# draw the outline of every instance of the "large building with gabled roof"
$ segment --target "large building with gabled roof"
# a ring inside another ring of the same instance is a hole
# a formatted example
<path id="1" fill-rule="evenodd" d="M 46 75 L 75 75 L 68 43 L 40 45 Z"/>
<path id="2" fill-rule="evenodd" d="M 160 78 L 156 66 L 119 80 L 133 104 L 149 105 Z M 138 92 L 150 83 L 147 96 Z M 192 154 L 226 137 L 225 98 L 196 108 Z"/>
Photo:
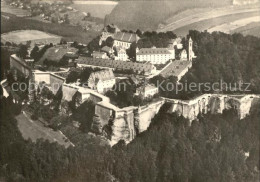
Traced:
<path id="1" fill-rule="evenodd" d="M 156 68 L 153 64 L 149 63 L 142 63 L 126 61 L 114 60 L 95 59 L 86 57 L 79 57 L 77 60 L 77 65 L 80 67 L 86 67 L 93 66 L 91 67 L 111 68 L 116 71 L 131 71 L 137 74 L 150 75 L 156 73 Z"/>
<path id="2" fill-rule="evenodd" d="M 175 52 L 174 48 L 159 48 L 153 47 L 151 48 L 143 48 L 139 50 L 137 47 L 136 52 L 136 60 L 139 62 L 145 62 L 145 61 L 149 62 L 153 64 L 166 64 L 167 61 L 175 59 Z"/>
<path id="3" fill-rule="evenodd" d="M 88 81 L 88 86 L 92 89 L 97 90 L 98 93 L 103 93 L 111 89 L 112 89 L 116 82 L 114 74 L 112 70 L 110 69 L 106 69 L 108 70 L 103 70 L 94 72 L 90 74 Z"/>
<path id="4" fill-rule="evenodd" d="M 140 38 L 136 35 L 138 34 L 132 33 L 122 32 L 118 32 L 113 35 L 114 42 L 114 46 L 117 47 L 121 47 L 125 49 L 129 49 L 132 43 L 137 42 Z"/>

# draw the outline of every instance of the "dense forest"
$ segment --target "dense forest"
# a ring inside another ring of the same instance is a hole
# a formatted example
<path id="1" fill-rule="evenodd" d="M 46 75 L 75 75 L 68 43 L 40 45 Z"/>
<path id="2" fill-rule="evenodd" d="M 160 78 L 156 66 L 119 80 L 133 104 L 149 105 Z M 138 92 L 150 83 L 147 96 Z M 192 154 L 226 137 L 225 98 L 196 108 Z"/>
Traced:
<path id="1" fill-rule="evenodd" d="M 196 81 L 205 82 L 215 82 L 221 79 L 228 83 L 237 83 L 241 82 L 246 83 L 251 83 L 251 90 L 256 93 L 260 93 L 260 77 L 259 79 L 260 71 L 260 39 L 253 36 L 244 36 L 241 34 L 233 34 L 231 35 L 220 32 L 214 32 L 211 34 L 206 32 L 190 31 L 189 34 L 192 38 L 194 42 L 194 51 L 197 56 L 197 58 L 191 70 L 184 79 L 191 81 L 198 82 Z"/>
<path id="2" fill-rule="evenodd" d="M 197 58 L 193 59 L 193 64 L 191 68 L 180 81 L 183 85 L 193 83 L 197 85 L 200 83 L 207 83 L 212 86 L 215 83 L 220 83 L 215 90 L 211 88 L 209 89 L 202 85 L 200 90 L 195 91 L 187 90 L 183 90 L 176 94 L 176 89 L 172 91 L 167 91 L 160 90 L 160 94 L 166 97 L 187 99 L 203 93 L 211 93 L 215 92 L 226 93 L 252 93 L 259 94 L 260 92 L 260 39 L 253 36 L 244 36 L 240 34 L 233 34 L 231 35 L 220 32 L 214 32 L 211 34 L 207 32 L 202 32 L 191 30 L 187 38 L 191 37 L 193 41 L 193 49 Z M 157 80 L 161 83 L 164 79 L 164 86 L 171 82 L 176 82 L 174 78 L 165 78 L 161 76 L 157 76 L 150 80 L 153 83 L 157 85 Z M 226 83 L 228 87 L 224 84 L 221 89 L 221 82 Z M 185 49 L 188 45 L 184 45 Z M 239 88 L 239 84 L 241 85 L 241 89 Z M 247 87 L 249 83 L 249 87 Z"/>
<path id="3" fill-rule="evenodd" d="M 95 137 L 87 137 L 88 134 L 78 133 L 76 138 L 80 138 L 74 147 L 65 148 L 55 143 L 39 140 L 35 143 L 23 139 L 19 131 L 15 117 L 20 111 L 20 107 L 12 103 L 10 98 L 1 97 L 0 120 L 0 177 L 1 181 L 45 181 L 61 182 L 68 181 L 78 182 L 83 181 L 98 181 L 103 182 L 122 181 L 127 182 L 144 181 L 178 181 L 182 182 L 191 181 L 237 181 L 258 181 L 259 173 L 259 120 L 260 116 L 259 103 L 255 103 L 250 115 L 240 121 L 235 110 L 230 110 L 226 111 L 221 115 L 200 115 L 198 119 L 189 126 L 189 121 L 172 113 L 168 113 L 169 106 L 165 104 L 153 120 L 148 130 L 140 134 L 128 145 L 121 141 L 111 148 L 106 145 L 100 145 L 100 141 Z M 249 156 L 245 155 L 249 151 Z M 10 108 L 13 108 L 11 113 Z"/>

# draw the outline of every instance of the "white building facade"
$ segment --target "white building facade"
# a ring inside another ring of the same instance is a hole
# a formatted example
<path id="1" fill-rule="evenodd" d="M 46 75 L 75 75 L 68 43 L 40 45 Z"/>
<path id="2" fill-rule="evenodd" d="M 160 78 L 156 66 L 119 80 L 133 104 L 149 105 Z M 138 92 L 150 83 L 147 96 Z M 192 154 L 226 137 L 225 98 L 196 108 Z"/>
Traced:
<path id="1" fill-rule="evenodd" d="M 110 69 L 108 70 L 104 70 L 91 73 L 91 74 L 88 80 L 88 85 L 91 89 L 96 90 L 97 90 L 98 93 L 104 93 L 109 90 L 112 89 L 116 82 L 115 77 L 112 70 Z"/>
<path id="2" fill-rule="evenodd" d="M 115 58 L 116 60 L 127 61 L 128 59 L 128 57 L 126 53 L 126 50 L 122 49 L 120 49 L 117 54 L 117 57 Z"/>
<path id="3" fill-rule="evenodd" d="M 154 48 L 143 48 L 139 50 L 137 47 L 136 54 L 136 60 L 139 62 L 149 62 L 153 64 L 165 64 L 170 60 L 174 60 L 175 58 L 175 50 L 172 48 L 158 48 L 152 47 Z"/>

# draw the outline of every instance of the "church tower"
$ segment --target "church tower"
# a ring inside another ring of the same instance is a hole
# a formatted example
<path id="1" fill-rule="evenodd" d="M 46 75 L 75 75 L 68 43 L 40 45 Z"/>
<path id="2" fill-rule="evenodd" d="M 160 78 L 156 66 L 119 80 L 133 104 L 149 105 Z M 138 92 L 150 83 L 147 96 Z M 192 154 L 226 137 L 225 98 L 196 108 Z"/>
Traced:
<path id="1" fill-rule="evenodd" d="M 188 48 L 188 60 L 191 61 L 192 61 L 193 55 L 193 51 L 192 46 L 193 48 L 193 42 L 190 36 L 189 40 L 188 45 L 189 43 Z"/>
<path id="2" fill-rule="evenodd" d="M 35 76 L 33 72 L 29 78 L 29 83 L 28 94 L 29 102 L 31 105 L 34 101 L 35 102 L 36 93 Z"/>

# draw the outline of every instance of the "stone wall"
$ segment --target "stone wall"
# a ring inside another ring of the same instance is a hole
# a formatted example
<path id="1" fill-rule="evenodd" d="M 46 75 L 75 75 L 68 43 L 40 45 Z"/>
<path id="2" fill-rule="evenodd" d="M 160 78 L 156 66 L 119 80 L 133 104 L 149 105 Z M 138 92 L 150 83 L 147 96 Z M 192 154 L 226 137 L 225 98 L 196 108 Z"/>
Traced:
<path id="1" fill-rule="evenodd" d="M 108 103 L 97 103 L 95 109 L 95 115 L 98 116 L 100 122 L 102 126 L 103 126 L 107 125 L 110 119 L 113 118 L 112 132 L 111 141 L 111 145 L 112 145 L 116 144 L 119 140 L 123 140 L 127 143 L 134 139 L 138 133 L 145 131 L 149 126 L 153 117 L 157 114 L 160 108 L 164 103 L 164 102 L 163 98 L 162 100 L 138 108 L 136 107 L 128 107 L 120 109 Z"/>
<path id="2" fill-rule="evenodd" d="M 197 118 L 200 113 L 213 113 L 222 113 L 224 109 L 228 109 L 233 108 L 237 109 L 240 119 L 242 119 L 248 115 L 250 111 L 252 103 L 256 98 L 259 99 L 260 97 L 255 95 L 249 95 L 241 96 L 231 95 L 209 94 L 205 94 L 190 100 L 182 100 L 163 98 L 159 101 L 140 107 L 129 107 L 120 109 L 113 105 L 106 102 L 96 103 L 95 114 L 99 119 L 102 127 L 108 124 L 110 119 L 112 122 L 112 128 L 111 145 L 116 144 L 119 140 L 123 140 L 127 143 L 134 139 L 138 133 L 145 131 L 149 126 L 153 117 L 157 114 L 162 105 L 166 102 L 170 103 L 171 105 L 169 112 L 175 112 L 179 115 L 181 115 L 191 121 Z"/>
<path id="3" fill-rule="evenodd" d="M 203 95 L 198 97 L 194 99 L 187 101 L 178 100 L 165 98 L 166 102 L 168 102 L 172 104 L 170 111 L 171 112 L 175 112 L 178 114 L 183 116 L 191 121 L 197 118 L 198 114 L 200 113 L 204 113 L 204 114 L 209 112 L 213 114 L 216 113 L 221 113 L 224 111 L 222 110 L 233 108 L 237 110 L 239 115 L 239 118 L 242 119 L 248 115 L 250 111 L 252 103 L 255 98 L 259 98 L 259 96 L 253 95 L 229 95 L 209 94 L 205 94 Z"/>

